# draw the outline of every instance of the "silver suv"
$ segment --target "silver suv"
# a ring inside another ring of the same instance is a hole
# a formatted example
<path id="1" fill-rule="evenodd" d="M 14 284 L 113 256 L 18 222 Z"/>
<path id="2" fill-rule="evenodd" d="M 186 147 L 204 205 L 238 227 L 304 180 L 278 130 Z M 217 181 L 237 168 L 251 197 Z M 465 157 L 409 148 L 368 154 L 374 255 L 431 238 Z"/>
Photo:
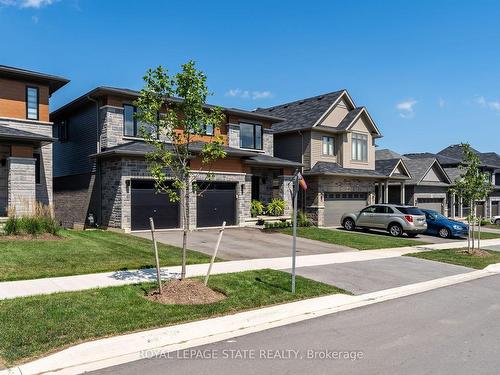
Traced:
<path id="1" fill-rule="evenodd" d="M 414 237 L 419 234 L 423 233 L 427 230 L 427 226 L 425 214 L 416 207 L 388 204 L 379 204 L 369 206 L 356 213 L 346 213 L 342 216 L 341 223 L 345 229 L 351 231 L 357 228 L 376 229 L 380 229 L 388 231 L 392 236 L 397 237 L 402 236 L 404 232 L 410 237 Z"/>

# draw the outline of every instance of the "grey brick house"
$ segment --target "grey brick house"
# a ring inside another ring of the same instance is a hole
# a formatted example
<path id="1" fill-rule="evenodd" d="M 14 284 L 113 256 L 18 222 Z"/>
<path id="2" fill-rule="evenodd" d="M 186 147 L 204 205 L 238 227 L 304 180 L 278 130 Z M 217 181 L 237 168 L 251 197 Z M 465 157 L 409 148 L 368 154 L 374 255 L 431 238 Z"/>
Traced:
<path id="1" fill-rule="evenodd" d="M 409 158 L 387 149 L 376 150 L 376 157 L 377 163 L 393 160 L 403 160 L 413 178 L 405 182 L 405 195 L 401 194 L 401 186 L 398 184 L 389 184 L 389 203 L 413 205 L 428 209 L 434 210 L 446 215 L 448 214 L 448 191 L 452 181 L 436 157 Z"/>
<path id="2" fill-rule="evenodd" d="M 53 202 L 52 187 L 52 144 L 55 140 L 52 135 L 53 123 L 49 121 L 49 99 L 52 94 L 70 81 L 66 79 L 46 74 L 17 68 L 0 65 L 0 218 L 8 213 L 20 216 L 27 215 L 33 212 L 34 204 L 39 203 L 50 206 Z"/>
<path id="3" fill-rule="evenodd" d="M 377 163 L 375 155 L 376 140 L 383 136 L 365 107 L 357 107 L 346 90 L 341 90 L 268 108 L 257 109 L 258 113 L 281 117 L 287 120 L 273 124 L 276 157 L 292 160 L 303 164 L 303 172 L 309 188 L 301 198 L 302 208 L 318 226 L 338 226 L 343 212 L 358 210 L 369 204 L 377 202 L 389 202 L 389 184 L 400 184 L 401 194 L 405 194 L 404 183 L 412 177 L 403 159 L 384 161 Z"/>
<path id="4" fill-rule="evenodd" d="M 157 228 L 163 229 L 179 227 L 183 222 L 179 214 L 181 203 L 171 203 L 165 194 L 156 194 L 144 156 L 152 149 L 138 135 L 138 126 L 133 115 L 135 109 L 132 103 L 139 96 L 137 91 L 107 87 L 98 87 L 51 113 L 51 119 L 56 125 L 54 136 L 59 137 L 54 146 L 54 198 L 57 217 L 65 227 L 95 223 L 101 227 L 118 228 L 126 231 L 148 229 L 148 217 L 154 216 Z M 190 204 L 191 211 L 190 228 L 221 226 L 223 219 L 230 225 L 243 225 L 250 216 L 250 203 L 253 198 L 267 203 L 274 197 L 283 198 L 287 204 L 287 214 L 291 208 L 290 196 L 288 186 L 293 173 L 300 163 L 274 157 L 274 145 L 271 125 L 284 120 L 273 115 L 235 109 L 223 108 L 227 120 L 215 132 L 223 137 L 227 156 L 213 165 L 214 179 L 202 196 L 193 195 Z M 201 166 L 199 157 L 190 161 L 193 169 Z M 213 133 L 214 129 L 207 129 L 207 136 Z"/>
<path id="5" fill-rule="evenodd" d="M 490 217 L 500 214 L 500 155 L 494 152 L 481 152 L 474 150 L 481 160 L 481 170 L 490 173 L 492 177 L 493 190 L 485 201 L 477 202 L 477 215 L 485 217 Z M 414 160 L 433 158 L 437 159 L 452 182 L 459 178 L 461 173 L 458 167 L 461 163 L 463 158 L 463 151 L 460 145 L 451 145 L 447 147 L 435 154 L 429 153 L 421 153 L 405 154 L 404 156 Z M 447 207 L 448 215 L 452 217 L 463 217 L 467 216 L 469 212 L 469 208 L 466 202 L 461 202 L 448 192 L 447 199 Z"/>

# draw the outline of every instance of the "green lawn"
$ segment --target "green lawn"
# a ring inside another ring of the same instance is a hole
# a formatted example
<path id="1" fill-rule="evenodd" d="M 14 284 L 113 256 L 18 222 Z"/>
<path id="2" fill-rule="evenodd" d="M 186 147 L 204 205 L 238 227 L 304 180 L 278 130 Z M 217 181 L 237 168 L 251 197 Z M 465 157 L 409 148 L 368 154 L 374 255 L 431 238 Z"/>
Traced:
<path id="1" fill-rule="evenodd" d="M 404 238 L 396 238 L 385 235 L 370 234 L 337 230 L 326 229 L 314 227 L 302 227 L 297 229 L 297 234 L 298 236 L 310 239 L 349 247 L 361 250 L 367 250 L 399 247 L 414 246 L 428 244 L 425 242 L 417 241 Z M 292 233 L 292 228 L 286 228 L 281 232 L 291 235 Z"/>
<path id="2" fill-rule="evenodd" d="M 93 230 L 85 231 L 74 231 L 66 230 L 61 232 L 62 240 L 7 240 L 0 238 L 0 281 L 41 278 L 131 269 L 146 268 L 151 267 L 154 263 L 154 259 L 151 241 L 133 236 L 110 231 Z M 181 265 L 181 248 L 159 244 L 160 261 L 162 266 Z M 189 250 L 188 257 L 188 264 L 209 262 L 210 256 Z"/>
<path id="3" fill-rule="evenodd" d="M 495 233 L 491 232 L 481 231 L 481 239 L 484 240 L 489 239 L 493 239 L 500 238 L 500 231 L 499 233 Z M 475 238 L 477 239 L 478 233 L 476 230 L 475 234 Z"/>
<path id="4" fill-rule="evenodd" d="M 335 293 L 347 293 L 341 289 L 297 276 L 297 287 L 295 296 L 290 291 L 290 275 L 284 272 L 269 270 L 259 270 L 238 273 L 215 275 L 210 278 L 210 286 L 226 294 L 227 298 L 219 302 L 206 305 L 161 305 L 143 298 L 144 292 L 154 287 L 153 283 L 124 286 L 13 299 L 0 301 L 0 357 L 9 365 L 64 348 L 73 344 L 101 337 L 154 328 L 231 313 L 243 310 Z"/>
<path id="5" fill-rule="evenodd" d="M 487 256 L 470 255 L 462 251 L 465 249 L 447 249 L 445 250 L 437 250 L 415 253 L 407 254 L 404 256 L 410 256 L 418 258 L 436 261 L 458 265 L 478 269 L 482 269 L 491 264 L 500 263 L 500 252 L 492 251 L 486 251 L 491 255 Z"/>

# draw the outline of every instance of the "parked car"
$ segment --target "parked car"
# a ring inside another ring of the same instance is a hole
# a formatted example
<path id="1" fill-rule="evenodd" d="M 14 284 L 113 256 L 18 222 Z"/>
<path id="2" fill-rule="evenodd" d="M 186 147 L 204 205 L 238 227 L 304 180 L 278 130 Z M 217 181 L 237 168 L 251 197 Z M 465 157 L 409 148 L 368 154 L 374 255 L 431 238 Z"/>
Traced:
<path id="1" fill-rule="evenodd" d="M 493 216 L 491 220 L 492 224 L 499 225 L 500 227 L 500 216 Z"/>
<path id="2" fill-rule="evenodd" d="M 415 207 L 411 206 L 394 205 L 390 204 L 378 204 L 369 206 L 358 212 L 344 214 L 341 219 L 341 223 L 345 229 L 351 231 L 357 228 L 374 229 L 380 229 L 388 231 L 392 236 L 397 237 L 401 236 L 405 233 L 410 237 L 414 237 L 419 234 L 424 233 L 427 229 L 427 225 L 425 215 L 422 211 Z"/>
<path id="3" fill-rule="evenodd" d="M 427 224 L 427 234 L 436 235 L 442 238 L 461 237 L 466 237 L 468 234 L 469 227 L 467 224 L 454 220 L 448 218 L 436 211 L 424 209 L 421 210 L 425 213 Z"/>

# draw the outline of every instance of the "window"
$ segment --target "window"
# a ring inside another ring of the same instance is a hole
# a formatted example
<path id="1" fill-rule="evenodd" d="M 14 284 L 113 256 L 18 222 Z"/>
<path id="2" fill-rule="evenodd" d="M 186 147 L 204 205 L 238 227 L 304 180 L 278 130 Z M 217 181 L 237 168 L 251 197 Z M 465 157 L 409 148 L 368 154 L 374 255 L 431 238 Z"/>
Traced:
<path id="1" fill-rule="evenodd" d="M 367 207 L 365 209 L 361 210 L 361 213 L 375 213 L 376 207 L 377 206 L 371 206 Z"/>
<path id="2" fill-rule="evenodd" d="M 257 149 L 262 150 L 262 126 L 258 124 L 240 123 L 240 147 L 245 148 L 253 149 Z"/>
<path id="3" fill-rule="evenodd" d="M 124 135 L 127 136 L 133 136 L 133 137 L 137 136 L 137 122 L 135 118 L 135 114 L 136 110 L 134 106 L 130 105 L 125 105 L 123 106 L 124 112 Z"/>
<path id="4" fill-rule="evenodd" d="M 322 136 L 322 155 L 331 156 L 335 155 L 334 154 L 334 138 L 329 136 Z"/>
<path id="5" fill-rule="evenodd" d="M 35 154 L 33 155 L 35 159 L 35 180 L 36 184 L 40 184 L 41 178 L 41 166 L 40 161 L 41 163 L 40 154 Z"/>
<path id="6" fill-rule="evenodd" d="M 493 185 L 497 186 L 500 186 L 500 173 L 496 173 L 495 176 L 495 184 Z"/>
<path id="7" fill-rule="evenodd" d="M 357 161 L 361 161 L 366 162 L 368 158 L 368 135 L 364 134 L 356 133 L 352 133 L 352 160 Z"/>
<path id="8" fill-rule="evenodd" d="M 210 136 L 214 135 L 214 129 L 213 125 L 209 124 L 208 124 L 204 125 L 204 127 L 205 135 L 209 135 Z"/>
<path id="9" fill-rule="evenodd" d="M 39 118 L 39 92 L 37 87 L 26 87 L 26 113 L 27 119 L 36 120 L 40 119 Z"/>
<path id="10" fill-rule="evenodd" d="M 142 123 L 136 119 L 137 108 L 134 106 L 125 104 L 123 105 L 124 113 L 123 111 L 124 127 L 124 135 L 132 137 L 141 137 L 141 128 L 151 134 L 155 134 L 158 139 L 158 133 L 156 127 L 156 125 L 152 124 Z M 159 117 L 159 113 L 157 116 Z"/>
<path id="11" fill-rule="evenodd" d="M 69 133 L 68 128 L 68 124 L 67 120 L 63 120 L 59 123 L 58 128 L 58 137 L 60 142 L 67 142 L 68 140 Z"/>
<path id="12" fill-rule="evenodd" d="M 399 207 L 398 205 L 397 210 L 406 215 L 424 215 L 423 211 L 422 211 L 416 207 Z"/>

